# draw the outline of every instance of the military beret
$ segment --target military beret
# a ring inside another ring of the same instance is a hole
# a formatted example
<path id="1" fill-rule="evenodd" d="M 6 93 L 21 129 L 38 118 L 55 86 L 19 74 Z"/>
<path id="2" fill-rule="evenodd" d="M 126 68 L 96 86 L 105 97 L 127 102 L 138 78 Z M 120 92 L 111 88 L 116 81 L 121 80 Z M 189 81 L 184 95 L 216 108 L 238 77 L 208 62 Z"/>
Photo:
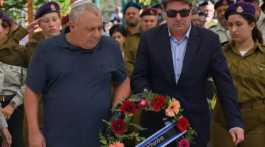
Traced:
<path id="1" fill-rule="evenodd" d="M 123 10 L 123 14 L 125 14 L 125 12 L 126 12 L 128 8 L 133 7 L 137 9 L 141 10 L 141 6 L 137 3 L 133 2 L 128 2 L 125 6 Z"/>
<path id="2" fill-rule="evenodd" d="M 244 2 L 251 3 L 255 3 L 259 4 L 261 2 L 258 0 L 236 0 L 236 2 Z"/>
<path id="3" fill-rule="evenodd" d="M 156 9 L 154 8 L 145 8 L 140 15 L 140 17 L 142 17 L 148 15 L 152 15 L 157 16 L 158 14 Z"/>
<path id="4" fill-rule="evenodd" d="M 180 1 L 185 2 L 191 5 L 193 4 L 193 0 L 162 0 L 162 4 L 164 7 L 170 2 L 176 1 Z"/>
<path id="5" fill-rule="evenodd" d="M 220 0 L 216 2 L 214 6 L 214 9 L 216 9 L 221 6 L 225 5 L 229 5 L 235 2 L 232 1 L 234 0 Z"/>
<path id="6" fill-rule="evenodd" d="M 48 13 L 54 12 L 58 12 L 56 13 L 60 14 L 60 7 L 58 3 L 54 2 L 48 2 L 46 3 L 41 6 L 40 6 L 35 15 L 35 19 L 37 19 Z"/>
<path id="7" fill-rule="evenodd" d="M 229 16 L 235 14 L 243 15 L 247 15 L 250 16 L 255 17 L 255 7 L 251 4 L 250 3 L 238 2 L 239 3 L 229 5 L 229 6 L 225 14 L 225 18 L 228 19 Z"/>
<path id="8" fill-rule="evenodd" d="M 6 22 L 10 28 L 11 25 L 13 20 L 5 13 L 2 11 L 0 11 L 0 18 L 2 22 Z"/>

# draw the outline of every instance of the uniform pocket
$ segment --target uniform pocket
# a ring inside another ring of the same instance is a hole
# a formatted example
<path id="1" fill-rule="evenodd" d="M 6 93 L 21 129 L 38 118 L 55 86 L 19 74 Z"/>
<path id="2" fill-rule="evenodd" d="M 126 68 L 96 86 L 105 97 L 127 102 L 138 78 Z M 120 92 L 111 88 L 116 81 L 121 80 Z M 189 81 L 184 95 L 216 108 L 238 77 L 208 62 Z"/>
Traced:
<path id="1" fill-rule="evenodd" d="M 251 71 L 254 76 L 259 79 L 265 80 L 265 63 L 263 64 L 264 63 L 261 63 L 257 64 L 251 67 Z"/>

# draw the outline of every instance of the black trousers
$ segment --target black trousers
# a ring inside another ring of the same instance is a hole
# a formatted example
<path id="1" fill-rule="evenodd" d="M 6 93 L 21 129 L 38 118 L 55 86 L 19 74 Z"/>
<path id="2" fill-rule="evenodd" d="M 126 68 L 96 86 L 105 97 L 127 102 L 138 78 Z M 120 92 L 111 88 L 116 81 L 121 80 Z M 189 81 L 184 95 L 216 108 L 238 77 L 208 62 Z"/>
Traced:
<path id="1" fill-rule="evenodd" d="M 24 147 L 23 130 L 24 130 L 23 127 L 24 112 L 23 105 L 18 106 L 16 109 L 13 113 L 9 120 L 7 122 L 8 124 L 8 128 L 12 136 L 12 143 L 11 147 Z M 4 107 L 9 104 L 10 100 L 8 100 L 4 102 L 1 102 L 2 106 L 3 107 Z"/>

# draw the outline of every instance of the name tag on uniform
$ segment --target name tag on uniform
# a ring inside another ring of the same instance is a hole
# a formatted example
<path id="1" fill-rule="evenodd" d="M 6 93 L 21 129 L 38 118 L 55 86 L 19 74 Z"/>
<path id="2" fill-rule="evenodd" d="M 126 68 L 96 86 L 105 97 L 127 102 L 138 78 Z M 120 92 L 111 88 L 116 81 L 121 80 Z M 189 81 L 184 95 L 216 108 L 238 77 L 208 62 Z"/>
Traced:
<path id="1" fill-rule="evenodd" d="M 165 127 L 162 128 L 152 135 L 150 136 L 145 140 L 137 145 L 135 146 L 138 147 L 164 147 L 168 145 L 182 136 L 186 133 L 186 131 L 182 132 L 181 133 L 177 131 L 176 127 L 176 123 L 174 122 L 168 122 Z"/>

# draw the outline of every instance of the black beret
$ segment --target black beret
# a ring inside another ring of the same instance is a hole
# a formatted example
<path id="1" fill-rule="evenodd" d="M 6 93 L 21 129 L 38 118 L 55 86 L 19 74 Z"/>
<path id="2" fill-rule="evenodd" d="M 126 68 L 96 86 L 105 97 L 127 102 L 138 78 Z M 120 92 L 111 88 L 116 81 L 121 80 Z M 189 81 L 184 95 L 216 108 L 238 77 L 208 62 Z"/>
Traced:
<path id="1" fill-rule="evenodd" d="M 9 26 L 10 27 L 12 23 L 13 20 L 5 13 L 2 11 L 0 11 L 0 19 L 4 22 L 6 22 Z"/>
<path id="2" fill-rule="evenodd" d="M 214 9 L 216 9 L 221 6 L 225 5 L 229 5 L 235 2 L 232 1 L 234 0 L 220 0 L 216 2 L 214 6 Z"/>
<path id="3" fill-rule="evenodd" d="M 229 16 L 235 14 L 243 15 L 247 15 L 250 16 L 255 17 L 255 8 L 252 4 L 243 2 L 237 2 L 239 3 L 229 5 L 229 6 L 225 14 L 225 18 L 228 19 Z"/>
<path id="4" fill-rule="evenodd" d="M 46 3 L 41 6 L 40 6 L 35 15 L 35 19 L 37 19 L 48 13 L 54 12 L 58 12 L 56 13 L 60 14 L 60 7 L 58 3 L 54 2 L 48 2 Z"/>
<path id="5" fill-rule="evenodd" d="M 258 0 L 235 0 L 238 2 L 242 2 L 255 3 L 259 4 L 261 2 Z"/>
<path id="6" fill-rule="evenodd" d="M 129 7 L 133 7 L 137 9 L 141 10 L 141 6 L 137 3 L 133 2 L 130 2 L 126 4 L 123 10 L 123 14 L 125 14 L 125 13 Z"/>

